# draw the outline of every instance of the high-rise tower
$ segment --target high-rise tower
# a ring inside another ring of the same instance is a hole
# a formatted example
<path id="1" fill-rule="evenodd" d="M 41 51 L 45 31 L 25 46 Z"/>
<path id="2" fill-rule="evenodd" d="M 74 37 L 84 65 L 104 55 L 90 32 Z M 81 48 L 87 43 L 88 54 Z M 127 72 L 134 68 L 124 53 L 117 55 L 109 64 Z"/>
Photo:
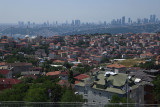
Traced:
<path id="1" fill-rule="evenodd" d="M 123 16 L 122 19 L 122 25 L 125 25 L 125 16 Z"/>

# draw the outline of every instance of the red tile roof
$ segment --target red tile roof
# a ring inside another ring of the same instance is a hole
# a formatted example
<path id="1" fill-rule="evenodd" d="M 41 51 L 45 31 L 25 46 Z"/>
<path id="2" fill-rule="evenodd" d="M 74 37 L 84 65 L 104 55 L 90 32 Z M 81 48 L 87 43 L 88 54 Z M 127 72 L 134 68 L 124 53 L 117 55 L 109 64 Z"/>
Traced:
<path id="1" fill-rule="evenodd" d="M 61 80 L 57 83 L 60 85 L 65 85 L 69 83 L 68 80 Z"/>
<path id="2" fill-rule="evenodd" d="M 75 81 L 75 84 L 77 84 L 81 82 L 82 81 Z"/>
<path id="3" fill-rule="evenodd" d="M 25 42 L 20 43 L 23 45 L 24 45 L 28 44 Z"/>
<path id="4" fill-rule="evenodd" d="M 32 66 L 32 63 L 19 62 L 15 63 L 7 63 L 7 65 L 16 66 Z"/>
<path id="5" fill-rule="evenodd" d="M 58 75 L 62 72 L 58 71 L 52 71 L 54 72 L 49 72 L 45 75 L 48 76 L 53 76 Z"/>
<path id="6" fill-rule="evenodd" d="M 21 82 L 21 80 L 15 79 L 4 78 L 0 78 L 0 84 L 17 84 Z"/>
<path id="7" fill-rule="evenodd" d="M 52 62 L 56 63 L 54 62 L 60 63 L 64 63 L 64 61 L 60 60 L 55 60 Z"/>
<path id="8" fill-rule="evenodd" d="M 68 75 L 68 72 L 61 72 L 61 75 Z"/>
<path id="9" fill-rule="evenodd" d="M 6 62 L 2 62 L 1 61 L 0 66 L 6 65 Z"/>
<path id="10" fill-rule="evenodd" d="M 85 74 L 81 74 L 75 77 L 74 78 L 78 80 L 81 80 L 89 77 L 90 76 Z"/>
<path id="11" fill-rule="evenodd" d="M 0 72 L 0 74 L 4 75 L 9 73 L 10 71 L 6 69 L 1 69 Z"/>

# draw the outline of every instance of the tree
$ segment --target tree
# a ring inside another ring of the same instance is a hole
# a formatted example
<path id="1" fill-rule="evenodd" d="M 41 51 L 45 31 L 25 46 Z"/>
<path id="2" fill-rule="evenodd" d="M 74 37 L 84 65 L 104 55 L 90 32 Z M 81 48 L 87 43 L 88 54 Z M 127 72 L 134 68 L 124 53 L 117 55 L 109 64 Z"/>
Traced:
<path id="1" fill-rule="evenodd" d="M 27 84 L 22 84 L 24 83 L 20 84 L 14 85 L 12 89 L 7 89 L 2 92 L 2 94 L 0 94 L 0 101 L 23 101 L 24 98 L 28 89 L 29 89 L 29 85 Z"/>
<path id="2" fill-rule="evenodd" d="M 30 102 L 45 102 L 49 100 L 49 98 L 45 92 L 45 90 L 46 89 L 42 88 L 38 87 L 40 88 L 33 88 L 32 90 L 32 88 L 28 90 L 28 92 L 25 97 L 24 100 Z"/>
<path id="3" fill-rule="evenodd" d="M 24 83 L 32 83 L 33 82 L 33 78 L 32 77 L 29 77 L 21 79 L 23 82 Z"/>
<path id="4" fill-rule="evenodd" d="M 66 62 L 62 65 L 64 66 L 68 69 L 69 69 L 73 66 L 67 62 Z"/>
<path id="5" fill-rule="evenodd" d="M 75 81 L 73 75 L 73 71 L 71 70 L 70 69 L 69 74 L 68 81 L 73 84 L 74 84 Z"/>
<path id="6" fill-rule="evenodd" d="M 142 63 L 139 64 L 139 68 L 140 67 L 144 69 L 153 69 L 155 67 L 155 63 L 153 61 L 150 61 L 146 62 L 144 64 Z"/>
<path id="7" fill-rule="evenodd" d="M 85 65 L 79 64 L 81 65 L 77 65 L 79 66 L 75 68 L 75 70 L 81 73 L 91 72 L 90 71 L 91 67 L 89 65 Z"/>
<path id="8" fill-rule="evenodd" d="M 36 83 L 31 86 L 31 89 L 35 89 L 39 88 L 43 89 L 44 94 L 46 95 L 48 100 L 47 101 L 59 102 L 61 99 L 62 95 L 64 91 L 62 87 L 54 82 L 50 80 L 44 80 L 44 78 L 43 79 L 44 81 L 40 83 L 42 84 L 38 84 Z M 51 91 L 51 97 L 49 100 L 49 91 L 48 93 L 49 88 Z"/>
<path id="9" fill-rule="evenodd" d="M 61 102 L 83 102 L 84 101 L 82 96 L 80 95 L 75 95 L 73 91 L 68 89 L 69 90 L 66 90 L 61 99 Z"/>
<path id="10" fill-rule="evenodd" d="M 128 105 L 126 105 L 127 101 L 127 98 L 125 97 L 120 97 L 117 95 L 113 95 L 111 100 L 110 103 L 116 103 L 116 104 L 116 105 L 110 105 L 106 107 L 124 107 Z M 133 103 L 131 99 L 129 97 L 128 102 L 129 103 Z M 132 105 L 129 105 L 129 107 L 132 107 Z M 119 103 L 119 104 L 118 106 L 117 103 Z M 122 104 L 125 103 L 125 105 Z M 134 105 L 133 104 L 133 106 L 134 106 Z"/>
<path id="11" fill-rule="evenodd" d="M 6 77 L 1 74 L 0 75 L 0 78 L 4 78 Z"/>
<path id="12" fill-rule="evenodd" d="M 102 63 L 108 63 L 109 61 L 109 59 L 107 58 L 103 58 L 101 62 Z"/>
<path id="13" fill-rule="evenodd" d="M 52 94 L 51 99 L 53 102 L 57 102 L 61 101 L 61 98 L 64 92 L 64 91 L 61 86 L 54 83 L 52 89 L 51 87 L 51 92 Z"/>
<path id="14" fill-rule="evenodd" d="M 120 103 L 121 102 L 121 98 L 117 95 L 113 95 L 111 100 L 110 103 Z"/>
<path id="15" fill-rule="evenodd" d="M 160 75 L 158 75 L 153 81 L 152 83 L 154 84 L 154 93 L 155 97 L 159 102 L 160 100 Z"/>

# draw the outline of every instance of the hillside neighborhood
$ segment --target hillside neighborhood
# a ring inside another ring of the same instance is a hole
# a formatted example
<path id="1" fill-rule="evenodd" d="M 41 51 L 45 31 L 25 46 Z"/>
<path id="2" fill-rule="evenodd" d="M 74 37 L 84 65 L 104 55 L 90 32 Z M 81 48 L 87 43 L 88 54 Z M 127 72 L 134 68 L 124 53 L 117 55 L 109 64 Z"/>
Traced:
<path id="1" fill-rule="evenodd" d="M 60 36 L 58 35 L 49 37 L 37 36 L 32 36 L 26 35 L 25 38 L 15 38 L 11 36 L 1 36 L 0 41 L 0 101 L 19 101 L 42 102 L 85 102 L 103 104 L 112 103 L 114 97 L 126 98 L 127 102 L 121 102 L 126 103 L 130 102 L 138 104 L 160 104 L 160 99 L 159 90 L 155 91 L 155 88 L 160 89 L 157 85 L 158 77 L 160 73 L 160 33 L 144 33 L 136 34 L 132 33 L 118 34 L 110 35 L 112 34 L 104 34 L 76 35 Z M 14 98 L 14 93 L 22 93 L 22 95 Z M 68 96 L 72 96 L 76 99 L 72 99 Z M 34 97 L 33 93 L 38 93 Z M 127 64 L 123 62 L 128 61 Z M 37 92 L 33 89 L 39 90 Z M 8 97 L 1 97 L 7 95 Z"/>

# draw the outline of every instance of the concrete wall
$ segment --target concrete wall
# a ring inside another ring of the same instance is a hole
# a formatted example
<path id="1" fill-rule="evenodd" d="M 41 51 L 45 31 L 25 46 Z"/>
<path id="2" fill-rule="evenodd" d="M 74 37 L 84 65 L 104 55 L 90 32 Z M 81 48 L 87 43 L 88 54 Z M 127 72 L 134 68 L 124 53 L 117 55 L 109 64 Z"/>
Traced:
<path id="1" fill-rule="evenodd" d="M 102 104 L 100 103 L 106 104 L 111 100 L 113 95 L 117 93 L 113 93 L 101 90 L 94 89 L 88 86 L 88 87 L 77 86 L 76 84 L 75 88 L 76 88 L 78 93 L 81 95 L 83 95 L 83 98 L 87 100 L 88 100 L 89 103 L 93 103 L 91 102 Z M 144 86 L 139 86 L 139 88 L 137 88 L 134 90 L 132 90 L 131 93 L 130 91 L 128 96 L 131 100 L 132 98 L 133 103 L 137 103 L 144 104 Z M 116 94 L 119 95 L 117 96 L 124 97 L 125 95 Z"/>
<path id="2" fill-rule="evenodd" d="M 111 93 L 106 91 L 98 90 L 92 88 L 88 86 L 88 87 L 75 86 L 75 88 L 76 88 L 78 93 L 81 95 L 83 95 L 83 98 L 87 100 L 88 100 L 89 103 L 94 103 L 92 102 L 97 103 L 102 104 L 100 103 L 107 104 L 112 98 L 112 96 L 116 93 Z M 85 95 L 85 91 L 87 91 L 86 93 Z"/>
<path id="3" fill-rule="evenodd" d="M 139 86 L 139 87 L 135 89 L 130 92 L 129 93 L 129 98 L 132 99 L 133 102 L 136 103 L 144 104 L 144 86 Z"/>

